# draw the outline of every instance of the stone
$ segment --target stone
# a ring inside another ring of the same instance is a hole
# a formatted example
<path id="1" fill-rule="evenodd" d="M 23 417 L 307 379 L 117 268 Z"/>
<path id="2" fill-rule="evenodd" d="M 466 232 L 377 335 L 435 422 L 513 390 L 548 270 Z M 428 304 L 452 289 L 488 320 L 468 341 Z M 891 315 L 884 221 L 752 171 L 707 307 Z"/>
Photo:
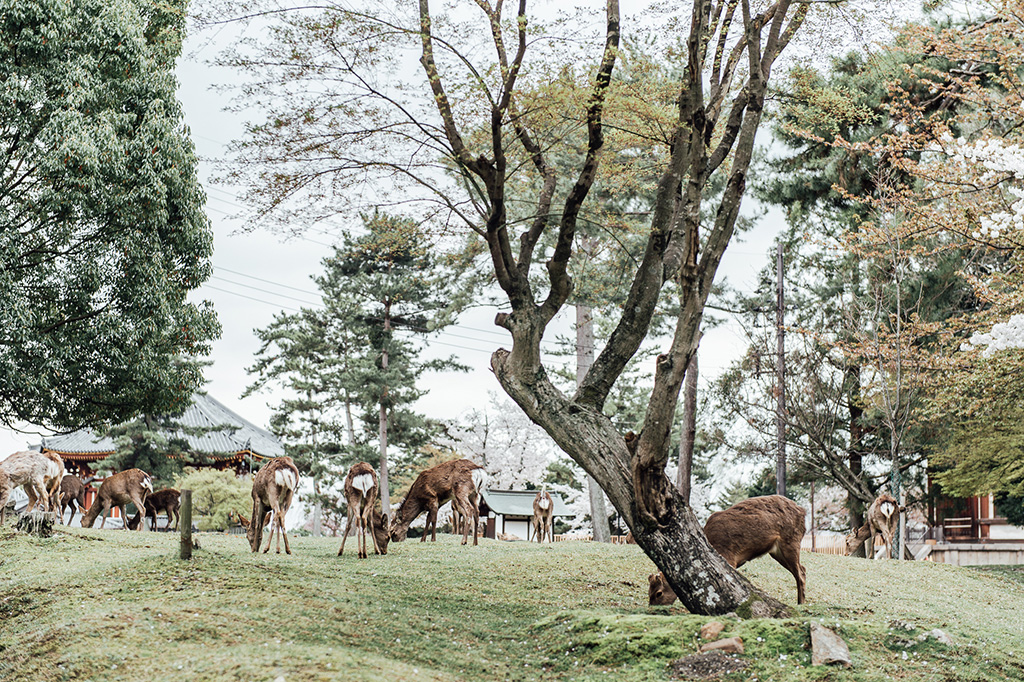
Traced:
<path id="1" fill-rule="evenodd" d="M 953 647 L 954 643 L 951 637 L 946 633 L 940 629 L 933 629 L 933 630 L 923 633 L 917 637 L 917 640 L 921 642 L 925 641 L 929 639 L 933 639 L 942 644 Z"/>
<path id="2" fill-rule="evenodd" d="M 711 651 L 720 651 L 730 653 L 744 653 L 743 643 L 741 637 L 731 637 L 704 644 L 700 649 L 700 653 L 705 653 Z"/>
<path id="3" fill-rule="evenodd" d="M 707 640 L 715 640 L 725 628 L 725 624 L 718 621 L 709 621 L 702 626 L 700 630 L 700 638 Z"/>
<path id="4" fill-rule="evenodd" d="M 849 649 L 846 643 L 838 634 L 816 622 L 812 621 L 810 625 L 810 631 L 812 655 L 811 665 L 840 665 L 847 668 L 852 666 Z"/>

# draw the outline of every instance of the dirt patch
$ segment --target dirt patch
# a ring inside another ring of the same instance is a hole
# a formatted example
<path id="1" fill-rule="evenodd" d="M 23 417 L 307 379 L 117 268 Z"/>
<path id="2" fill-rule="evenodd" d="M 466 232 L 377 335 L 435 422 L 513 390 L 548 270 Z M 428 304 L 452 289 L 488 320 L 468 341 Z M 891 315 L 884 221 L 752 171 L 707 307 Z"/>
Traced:
<path id="1" fill-rule="evenodd" d="M 723 675 L 744 671 L 748 666 L 747 661 L 728 656 L 718 650 L 705 653 L 692 655 L 672 661 L 667 668 L 672 679 L 693 680 L 706 680 L 715 679 Z"/>

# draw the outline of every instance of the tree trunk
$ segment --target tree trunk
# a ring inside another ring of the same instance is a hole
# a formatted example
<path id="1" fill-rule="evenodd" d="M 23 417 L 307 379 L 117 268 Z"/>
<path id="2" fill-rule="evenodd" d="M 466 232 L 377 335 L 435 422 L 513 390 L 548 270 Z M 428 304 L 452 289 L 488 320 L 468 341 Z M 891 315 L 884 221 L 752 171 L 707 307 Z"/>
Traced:
<path id="1" fill-rule="evenodd" d="M 320 492 L 319 479 L 315 477 L 313 479 L 314 505 L 313 512 L 313 528 L 312 532 L 314 537 L 320 537 L 322 533 L 321 528 L 321 524 L 322 506 L 320 497 Z"/>
<path id="2" fill-rule="evenodd" d="M 698 354 L 694 353 L 687 368 L 684 386 L 683 426 L 679 450 L 679 467 L 677 471 L 676 486 L 684 502 L 689 506 L 692 480 L 692 464 L 695 440 L 698 369 Z"/>
<path id="3" fill-rule="evenodd" d="M 577 364 L 577 388 L 580 385 L 593 363 L 594 353 L 594 340 L 592 311 L 590 306 L 577 302 L 576 306 Z M 611 535 L 603 491 L 595 479 L 588 472 L 587 477 L 587 485 L 590 502 L 591 516 L 593 532 L 593 540 L 599 542 L 611 542 Z M 588 248 L 587 238 L 584 237 L 583 251 Z"/>
<path id="4" fill-rule="evenodd" d="M 386 405 L 387 389 L 385 384 L 379 406 L 380 469 L 379 474 L 379 493 L 382 504 L 382 511 L 390 516 L 391 512 L 388 476 L 387 441 L 388 434 L 387 425 L 387 409 Z M 386 374 L 388 366 L 388 352 L 387 345 L 391 328 L 390 321 L 390 300 L 385 303 L 384 316 L 384 331 L 385 345 L 382 351 L 382 371 Z"/>
<path id="5" fill-rule="evenodd" d="M 710 546 L 696 517 L 666 478 L 663 487 L 667 494 L 664 506 L 666 512 L 660 523 L 640 528 L 637 516 L 630 452 L 624 439 L 603 414 L 569 400 L 550 383 L 542 370 L 527 372 L 521 378 L 519 364 L 509 351 L 500 348 L 492 357 L 492 368 L 503 388 L 531 419 L 543 427 L 563 450 L 599 482 L 641 547 L 663 571 L 685 607 L 693 613 L 722 614 L 733 611 L 745 617 L 771 617 L 790 613 L 786 606 L 755 588 L 744 576 L 734 569 Z"/>

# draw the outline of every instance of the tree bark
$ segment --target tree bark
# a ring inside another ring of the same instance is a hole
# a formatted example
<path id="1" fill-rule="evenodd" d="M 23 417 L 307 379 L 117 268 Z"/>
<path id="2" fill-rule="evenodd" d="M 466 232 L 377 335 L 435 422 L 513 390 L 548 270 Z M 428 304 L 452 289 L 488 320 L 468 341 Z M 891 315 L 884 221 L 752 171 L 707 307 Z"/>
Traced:
<path id="1" fill-rule="evenodd" d="M 722 614 L 732 611 L 746 617 L 768 617 L 788 614 L 789 610 L 785 605 L 761 592 L 732 567 L 710 546 L 696 517 L 666 478 L 664 488 L 668 493 L 665 516 L 660 524 L 643 527 L 638 523 L 631 462 L 632 457 L 626 442 L 604 414 L 569 400 L 547 378 L 543 369 L 525 376 L 519 374 L 514 353 L 500 348 L 492 355 L 491 366 L 503 388 L 531 419 L 544 428 L 562 449 L 603 485 L 604 490 L 643 549 L 665 573 L 684 606 L 693 613 Z"/>
<path id="2" fill-rule="evenodd" d="M 698 371 L 698 354 L 694 353 L 687 368 L 684 383 L 683 425 L 679 451 L 679 467 L 677 471 L 676 486 L 684 502 L 689 506 L 692 481 L 692 466 L 696 428 L 696 414 Z"/>

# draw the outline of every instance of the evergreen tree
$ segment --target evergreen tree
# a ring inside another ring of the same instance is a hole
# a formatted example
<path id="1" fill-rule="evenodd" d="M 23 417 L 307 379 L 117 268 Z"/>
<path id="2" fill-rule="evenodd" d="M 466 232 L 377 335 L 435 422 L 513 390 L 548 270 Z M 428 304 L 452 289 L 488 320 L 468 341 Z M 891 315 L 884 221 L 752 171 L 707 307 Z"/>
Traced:
<path id="1" fill-rule="evenodd" d="M 358 327 L 366 340 L 361 362 L 352 364 L 348 375 L 337 388 L 346 394 L 359 396 L 364 430 L 371 431 L 376 426 L 379 448 L 380 495 L 385 509 L 390 507 L 389 462 L 388 445 L 397 446 L 404 459 L 413 458 L 440 428 L 411 409 L 411 405 L 424 394 L 416 385 L 424 371 L 449 371 L 467 369 L 452 359 L 419 361 L 420 350 L 412 338 L 443 328 L 465 299 L 457 274 L 435 259 L 425 233 L 413 220 L 378 212 L 363 218 L 365 234 L 346 237 L 344 245 L 325 261 L 326 273 L 316 279 L 330 310 L 346 316 L 336 322 Z"/>
<path id="2" fill-rule="evenodd" d="M 0 117 L 5 159 L 0 179 L 0 423 L 25 422 L 60 429 L 121 422 L 143 412 L 159 414 L 181 409 L 201 383 L 201 368 L 190 358 L 208 353 L 210 342 L 220 331 L 211 307 L 189 302 L 187 296 L 209 276 L 212 237 L 196 172 L 197 162 L 175 94 L 174 62 L 180 53 L 185 21 L 185 1 L 115 0 L 0 0 Z"/>

